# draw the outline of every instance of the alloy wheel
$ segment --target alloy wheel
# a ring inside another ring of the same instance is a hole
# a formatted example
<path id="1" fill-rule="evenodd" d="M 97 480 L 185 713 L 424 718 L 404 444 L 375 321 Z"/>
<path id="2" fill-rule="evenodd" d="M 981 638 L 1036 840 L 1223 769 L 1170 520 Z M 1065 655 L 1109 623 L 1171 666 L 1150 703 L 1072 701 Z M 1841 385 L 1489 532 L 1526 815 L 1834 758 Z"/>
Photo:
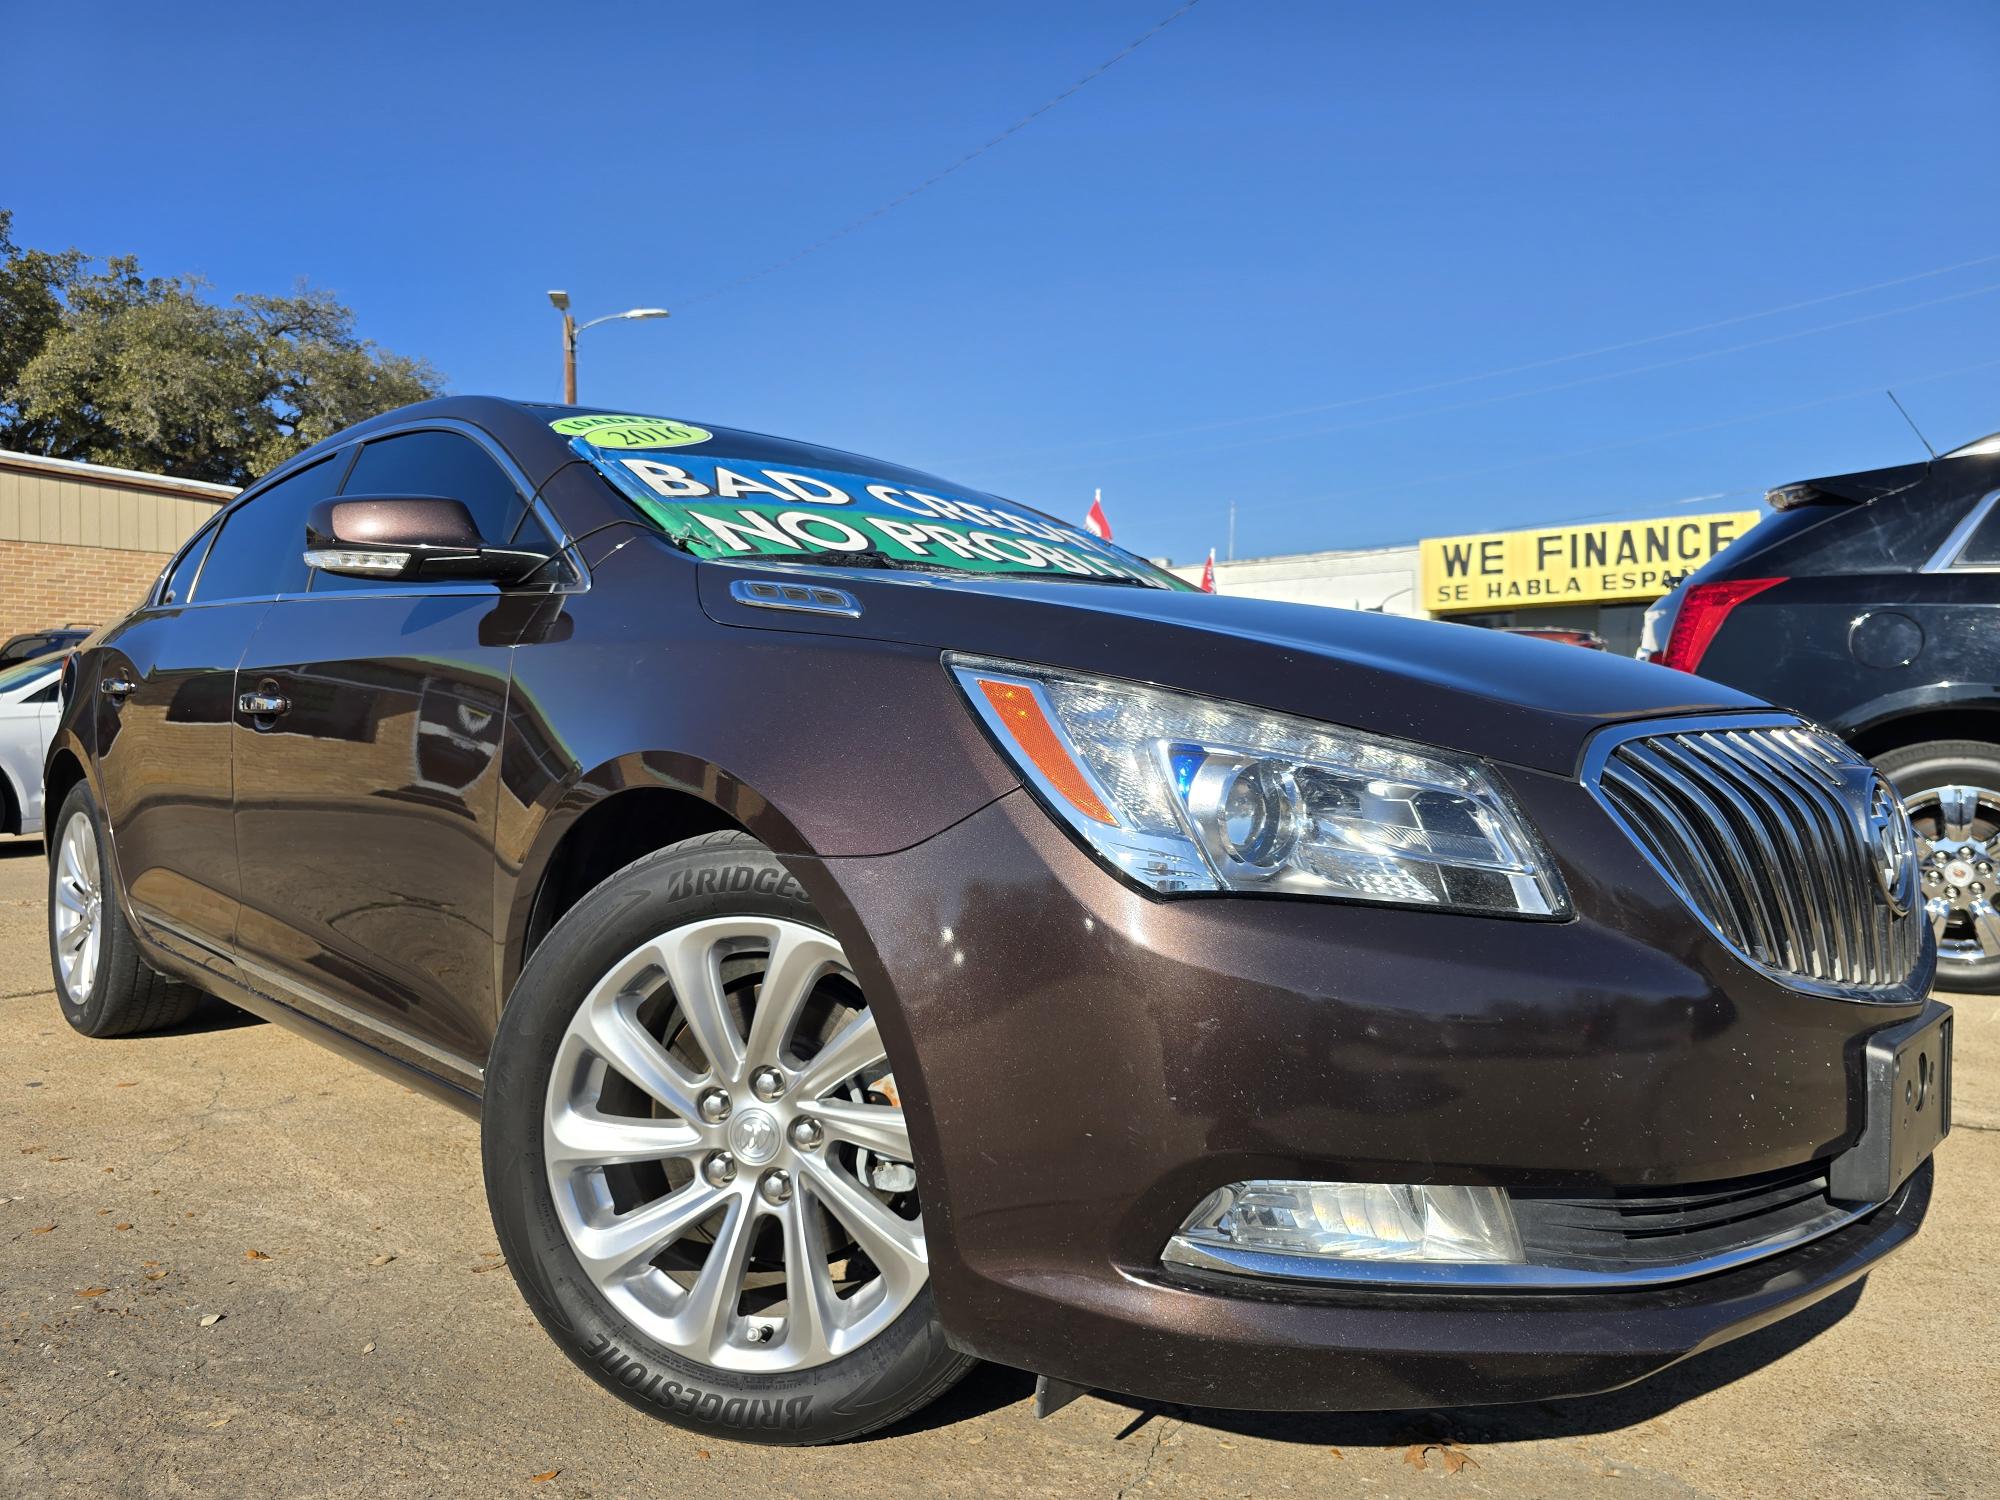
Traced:
<path id="1" fill-rule="evenodd" d="M 63 829 L 58 846 L 57 869 L 50 911 L 60 975 L 68 999 L 74 1005 L 84 1005 L 90 998 L 97 973 L 103 921 L 103 900 L 96 833 L 87 814 L 80 810 L 72 814 Z"/>
<path id="2" fill-rule="evenodd" d="M 928 1281 L 928 1265 L 906 1123 L 877 1027 L 839 944 L 816 928 L 777 918 L 746 916 L 697 921 L 644 943 L 610 968 L 580 1004 L 557 1049 L 546 1098 L 542 1140 L 555 1208 L 578 1265 L 615 1309 L 647 1335 L 691 1359 L 721 1369 L 778 1373 L 809 1368 L 854 1352 L 897 1319 Z"/>
<path id="3" fill-rule="evenodd" d="M 2000 878 L 2000 793 L 1972 785 L 1945 785 L 1908 795 L 1904 801 L 1916 829 L 1925 911 L 1936 934 L 1940 959 L 1971 963 L 2000 958 Z"/>

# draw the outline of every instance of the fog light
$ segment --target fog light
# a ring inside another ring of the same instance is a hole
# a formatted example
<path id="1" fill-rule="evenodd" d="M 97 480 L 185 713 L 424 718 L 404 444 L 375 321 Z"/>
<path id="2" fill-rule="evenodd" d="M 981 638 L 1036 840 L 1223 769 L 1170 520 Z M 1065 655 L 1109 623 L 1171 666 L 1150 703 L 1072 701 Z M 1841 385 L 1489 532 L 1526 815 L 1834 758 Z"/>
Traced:
<path id="1" fill-rule="evenodd" d="M 1166 1251 L 1166 1260 L 1205 1265 L 1200 1246 L 1313 1257 L 1327 1261 L 1477 1263 L 1521 1263 L 1525 1257 L 1505 1190 L 1483 1187 L 1262 1180 L 1234 1184 L 1216 1191 L 1196 1207 Z"/>

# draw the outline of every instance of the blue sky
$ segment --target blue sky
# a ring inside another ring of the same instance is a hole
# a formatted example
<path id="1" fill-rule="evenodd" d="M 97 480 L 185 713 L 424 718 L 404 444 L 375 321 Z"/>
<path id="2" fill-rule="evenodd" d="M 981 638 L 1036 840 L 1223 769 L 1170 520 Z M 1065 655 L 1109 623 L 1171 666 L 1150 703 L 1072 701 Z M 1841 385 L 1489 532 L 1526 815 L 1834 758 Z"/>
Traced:
<path id="1" fill-rule="evenodd" d="M 794 264 L 708 297 L 898 196 L 1049 99 L 1173 10 L 1178 2 L 523 7 L 502 1 L 427 18 L 418 7 L 94 6 L 88 28 L 57 6 L 13 16 L 14 67 L 0 105 L 11 161 L 0 187 L 26 243 L 139 254 L 150 271 L 199 273 L 221 291 L 279 290 L 305 275 L 352 302 L 369 337 L 437 363 L 456 390 L 557 397 L 559 332 L 543 291 L 566 286 L 583 315 L 661 303 L 672 321 L 605 325 L 583 336 L 582 398 L 614 407 L 751 427 L 871 452 L 1077 517 L 1100 485 L 1120 543 L 1187 561 L 1224 542 L 1228 502 L 1238 502 L 1237 555 L 1349 546 L 1563 519 L 1734 507 L 1791 478 L 1906 460 L 1919 449 L 1880 389 L 1892 383 L 1939 447 L 2000 428 L 2000 204 L 1990 164 L 2000 106 L 2000 9 L 1988 4 L 1397 5 L 1206 0 L 1080 92 L 936 186 Z"/>

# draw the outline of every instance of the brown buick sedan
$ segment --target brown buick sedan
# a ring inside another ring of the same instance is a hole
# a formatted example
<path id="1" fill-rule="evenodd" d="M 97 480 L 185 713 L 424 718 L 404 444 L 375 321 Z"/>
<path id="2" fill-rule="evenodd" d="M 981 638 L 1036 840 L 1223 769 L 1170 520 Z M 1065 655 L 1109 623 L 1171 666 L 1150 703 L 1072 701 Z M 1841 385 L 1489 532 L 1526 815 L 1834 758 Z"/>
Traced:
<path id="1" fill-rule="evenodd" d="M 848 453 L 685 421 L 456 397 L 391 413 L 316 445 L 229 505 L 177 555 L 142 605 L 71 658 L 47 773 L 52 957 L 65 1018 L 91 1036 L 172 1025 L 206 992 L 293 1028 L 479 1116 L 499 1241 L 543 1327 L 598 1383 L 642 1409 L 714 1434 L 793 1444 L 854 1437 L 914 1411 L 984 1358 L 1038 1373 L 1046 1406 L 1081 1388 L 1231 1408 L 1362 1408 L 1531 1399 L 1616 1387 L 1852 1284 L 1919 1228 L 1950 1106 L 1950 1012 L 1928 998 L 1935 960 L 1906 814 L 1875 770 L 1812 725 L 1688 674 L 1446 625 L 1203 594 L 1082 530 L 1009 501 Z"/>

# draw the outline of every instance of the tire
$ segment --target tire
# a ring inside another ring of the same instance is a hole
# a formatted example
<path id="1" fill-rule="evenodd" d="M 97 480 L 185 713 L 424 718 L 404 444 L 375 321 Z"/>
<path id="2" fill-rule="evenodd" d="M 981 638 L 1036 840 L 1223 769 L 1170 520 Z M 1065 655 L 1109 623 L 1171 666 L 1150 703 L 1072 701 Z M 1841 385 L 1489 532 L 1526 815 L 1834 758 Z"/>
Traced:
<path id="1" fill-rule="evenodd" d="M 1982 923 L 1971 902 L 1985 897 L 2000 908 L 2000 744 L 1970 740 L 1942 740 L 1908 745 L 1877 755 L 1874 761 L 1904 800 L 1920 835 L 1919 854 L 1925 858 L 1923 896 L 1946 898 L 1954 907 L 1939 938 L 1938 989 L 2000 994 L 2000 915 Z M 1957 816 L 1962 836 L 1952 837 L 1946 814 Z M 1950 877 L 1968 873 L 1981 889 Z M 1983 859 L 1992 875 L 1976 868 Z M 1972 797 L 1952 789 L 1971 789 Z"/>
<path id="2" fill-rule="evenodd" d="M 795 1446 L 846 1440 L 892 1423 L 941 1395 L 976 1362 L 948 1347 L 932 1301 L 902 1114 L 869 1014 L 844 957 L 799 885 L 767 849 L 740 832 L 694 838 L 642 858 L 606 879 L 564 915 L 536 950 L 505 1009 L 489 1063 L 482 1114 L 483 1171 L 499 1243 L 532 1310 L 552 1338 L 593 1380 L 640 1410 L 711 1437 Z M 734 1176 L 720 1183 L 716 1152 L 728 1151 Z M 794 981 L 764 982 L 773 967 Z M 836 1266 L 851 1286 L 834 1289 Z"/>
<path id="3" fill-rule="evenodd" d="M 203 999 L 200 991 L 156 972 L 146 964 L 107 874 L 112 868 L 104 822 L 86 783 L 78 782 L 65 799 L 49 829 L 48 931 L 54 987 L 65 1019 L 78 1032 L 98 1038 L 129 1035 L 171 1027 L 187 1019 Z"/>

